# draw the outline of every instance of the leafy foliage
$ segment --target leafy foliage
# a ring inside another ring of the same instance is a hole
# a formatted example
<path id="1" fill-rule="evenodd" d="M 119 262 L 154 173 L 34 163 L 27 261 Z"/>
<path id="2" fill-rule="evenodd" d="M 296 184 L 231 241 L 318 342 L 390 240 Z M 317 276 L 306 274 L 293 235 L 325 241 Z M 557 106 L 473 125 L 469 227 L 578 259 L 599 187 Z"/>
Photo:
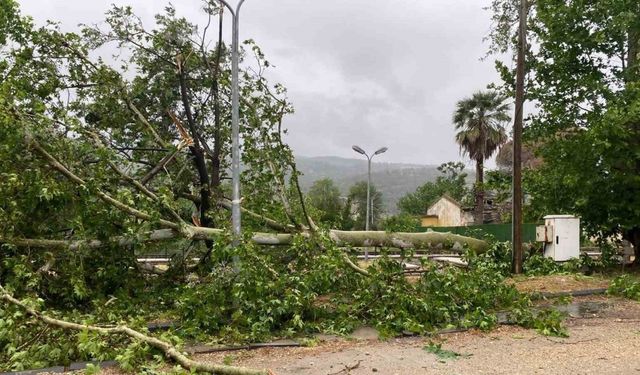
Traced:
<path id="1" fill-rule="evenodd" d="M 368 268 L 371 277 L 364 278 L 345 267 L 342 251 L 320 237 L 312 241 L 300 236 L 291 247 L 277 251 L 264 251 L 252 246 L 240 247 L 223 257 L 237 256 L 243 266 L 238 274 L 222 262 L 208 274 L 200 277 L 189 276 L 186 283 L 176 284 L 171 278 L 147 279 L 144 294 L 127 298 L 95 299 L 92 304 L 91 314 L 63 310 L 61 318 L 94 323 L 124 321 L 134 327 L 143 327 L 146 321 L 159 318 L 175 320 L 174 329 L 163 338 L 179 344 L 187 340 L 230 342 L 252 342 L 266 340 L 274 336 L 290 336 L 320 332 L 348 333 L 360 325 L 372 325 L 385 335 L 392 336 L 405 332 L 426 333 L 439 328 L 458 327 L 476 327 L 489 330 L 497 324 L 497 312 L 507 310 L 519 324 L 537 329 L 546 334 L 559 334 L 560 330 L 560 316 L 533 313 L 531 300 L 504 281 L 505 273 L 495 257 L 506 257 L 508 245 L 499 243 L 493 246 L 489 255 L 469 255 L 472 266 L 467 270 L 451 267 L 441 268 L 431 263 L 424 263 L 426 272 L 413 282 L 406 278 L 398 261 L 384 256 Z M 14 369 L 63 363 L 73 360 L 118 357 L 119 361 L 130 368 L 141 366 L 144 358 L 153 352 L 146 347 L 92 334 L 66 335 L 57 329 L 48 329 L 46 336 L 37 339 L 41 345 L 23 345 L 38 332 L 15 308 L 5 306 L 1 308 L 3 329 L 0 333 L 0 343 L 16 355 L 4 358 L 5 367 Z M 57 353 L 61 356 L 49 356 L 50 352 Z M 295 256 L 304 251 L 305 257 Z"/>
<path id="2" fill-rule="evenodd" d="M 20 16 L 15 1 L 0 0 L 1 54 L 0 75 L 0 196 L 0 273 L 3 286 L 47 314 L 61 319 L 94 324 L 123 324 L 143 330 L 152 319 L 172 319 L 176 324 L 161 337 L 181 347 L 186 340 L 246 342 L 318 332 L 347 333 L 362 324 L 374 325 L 389 336 L 406 331 L 421 333 L 448 326 L 490 328 L 497 324 L 496 312 L 502 308 L 517 312 L 520 324 L 538 328 L 559 323 L 554 315 L 543 321 L 530 313 L 531 301 L 504 282 L 503 266 L 486 255 L 476 257 L 470 269 L 442 268 L 425 262 L 425 272 L 414 284 L 404 276 L 401 263 L 385 255 L 368 268 L 369 278 L 351 271 L 344 253 L 322 229 L 314 231 L 297 179 L 298 173 L 291 151 L 282 141 L 284 116 L 292 111 L 284 86 L 267 82 L 263 72 L 272 66 L 252 40 L 244 42 L 241 81 L 242 181 L 245 192 L 244 239 L 235 247 L 226 231 L 229 222 L 226 175 L 230 143 L 230 72 L 228 50 L 223 40 L 208 40 L 202 30 L 168 6 L 149 30 L 129 7 L 112 6 L 100 27 L 83 27 L 79 33 L 62 33 L 54 23 L 36 29 L 27 18 Z M 126 371 L 141 370 L 156 353 L 146 345 L 82 331 L 74 335 L 43 325 L 7 303 L 0 308 L 0 367 L 12 370 L 66 363 L 77 360 L 116 358 Z M 254 231 L 274 228 L 307 232 L 293 235 L 293 243 L 285 247 L 259 246 L 248 240 Z M 355 228 L 364 227 L 366 183 L 359 183 L 350 191 L 347 216 L 356 208 Z M 164 251 L 171 259 L 167 272 L 146 269 L 136 261 L 140 255 Z M 464 174 L 459 164 L 446 164 L 441 184 L 461 193 L 464 189 Z M 183 238 L 157 244 L 142 240 L 159 227 Z M 112 65 L 97 57 L 106 44 L 113 44 L 121 51 Z M 372 189 L 374 219 L 382 213 L 380 193 Z M 220 16 L 220 9 L 206 1 L 203 12 L 212 19 Z M 196 233 L 221 233 L 216 241 L 192 235 Z M 505 245 L 497 244 L 490 254 L 503 255 Z M 15 245 L 16 240 L 32 239 L 24 245 Z"/>
<path id="3" fill-rule="evenodd" d="M 564 274 L 580 272 L 592 272 L 598 269 L 604 270 L 611 265 L 609 260 L 605 255 L 599 260 L 595 260 L 584 254 L 579 258 L 560 263 L 556 262 L 552 259 L 543 256 L 538 249 L 532 248 L 524 253 L 523 264 L 523 270 L 526 275 L 533 276 L 539 276 L 557 274 Z M 470 254 L 465 255 L 471 267 L 481 269 L 497 273 L 506 276 L 511 273 L 512 253 L 511 243 L 506 242 L 502 243 L 498 242 L 486 252 L 480 255 Z"/>
<path id="4" fill-rule="evenodd" d="M 355 184 L 350 188 L 343 214 L 344 229 L 348 229 L 361 230 L 365 229 L 367 205 L 367 181 L 362 181 Z M 372 183 L 370 187 L 371 212 L 370 213 L 371 226 L 376 229 L 378 221 L 384 212 L 382 193 L 376 189 L 376 186 Z"/>
<path id="5" fill-rule="evenodd" d="M 620 296 L 638 301 L 640 301 L 640 281 L 632 276 L 628 274 L 624 274 L 617 277 L 612 281 L 608 290 L 608 293 L 613 295 Z"/>
<path id="6" fill-rule="evenodd" d="M 445 362 L 449 359 L 457 359 L 461 357 L 468 357 L 469 355 L 460 353 L 442 348 L 442 343 L 429 342 L 426 346 L 423 347 L 424 350 L 437 356 L 441 362 Z"/>
<path id="7" fill-rule="evenodd" d="M 401 198 L 398 203 L 398 208 L 402 214 L 417 215 L 424 215 L 429 206 L 444 194 L 448 195 L 460 202 L 466 202 L 468 199 L 469 190 L 466 183 L 467 175 L 464 164 L 460 162 L 447 162 L 439 166 L 438 171 L 442 174 L 436 178 L 435 182 L 428 182 L 417 188 L 414 193 L 410 193 Z"/>
<path id="8" fill-rule="evenodd" d="M 343 204 L 340 197 L 340 192 L 338 188 L 332 180 L 328 178 L 315 181 L 309 190 L 308 195 L 311 205 L 320 211 L 319 217 L 319 221 L 333 225 L 340 224 L 341 220 L 341 215 Z"/>
<path id="9" fill-rule="evenodd" d="M 527 37 L 532 45 L 527 54 L 528 79 L 526 92 L 528 99 L 537 102 L 537 111 L 530 119 L 524 134 L 536 148 L 537 155 L 544 163 L 528 176 L 528 189 L 538 215 L 550 211 L 580 215 L 584 227 L 590 235 L 604 237 L 619 233 L 640 248 L 640 235 L 638 203 L 640 164 L 637 151 L 639 147 L 639 89 L 640 65 L 638 57 L 640 34 L 640 6 L 637 1 L 619 0 L 591 2 L 580 2 L 561 0 L 544 0 L 530 3 Z M 492 4 L 493 18 L 497 25 L 492 34 L 493 50 L 504 52 L 515 44 L 515 31 L 510 22 L 517 18 L 517 3 L 511 0 L 495 0 Z M 508 67 L 509 63 L 497 63 L 507 93 L 513 89 L 513 73 Z"/>
<path id="10" fill-rule="evenodd" d="M 475 92 L 471 97 L 461 100 L 457 103 L 453 118 L 454 125 L 457 131 L 456 140 L 464 154 L 475 161 L 488 159 L 500 146 L 506 142 L 506 133 L 502 125 L 510 120 L 508 113 L 509 105 L 505 103 L 506 98 L 495 92 Z"/>

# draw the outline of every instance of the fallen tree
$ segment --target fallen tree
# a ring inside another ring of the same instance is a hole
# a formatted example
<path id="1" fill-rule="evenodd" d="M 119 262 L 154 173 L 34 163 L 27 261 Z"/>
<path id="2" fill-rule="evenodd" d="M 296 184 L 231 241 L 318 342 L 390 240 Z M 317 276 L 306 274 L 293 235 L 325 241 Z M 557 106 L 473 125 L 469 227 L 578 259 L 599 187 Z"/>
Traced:
<path id="1" fill-rule="evenodd" d="M 186 358 L 166 342 L 127 327 L 70 323 L 52 316 L 92 316 L 91 321 L 112 322 L 157 318 L 157 314 L 176 315 L 187 328 L 179 332 L 181 338 L 196 339 L 203 335 L 238 342 L 326 330 L 349 331 L 358 319 L 371 319 L 371 324 L 386 324 L 395 332 L 409 326 L 424 329 L 441 322 L 425 314 L 421 322 L 385 320 L 387 306 L 378 305 L 389 283 L 404 283 L 400 263 L 383 258 L 368 269 L 361 268 L 344 248 L 365 247 L 485 252 L 489 246 L 485 241 L 448 233 L 395 233 L 375 231 L 342 231 L 321 222 L 301 190 L 293 152 L 282 140 L 284 117 L 293 111 L 283 86 L 268 84 L 263 71 L 271 66 L 257 46 L 248 40 L 243 55 L 256 58 L 252 67 L 247 61 L 241 73 L 241 127 L 243 142 L 242 209 L 245 238 L 235 247 L 230 246 L 228 189 L 230 73 L 229 51 L 222 38 L 222 10 L 215 1 L 203 3 L 209 22 L 200 30 L 169 7 L 156 18 L 156 28 L 147 30 L 129 7 L 114 7 L 107 12 L 106 30 L 86 26 L 81 33 L 64 33 L 51 25 L 38 29 L 18 13 L 16 2 L 6 0 L 8 22 L 0 24 L 0 77 L 0 279 L 14 295 L 42 298 L 49 314 L 42 314 L 3 289 L 2 300 L 25 309 L 30 317 L 59 328 L 126 336 L 151 345 L 188 370 L 242 374 L 230 366 L 209 367 Z M 0 332 L 2 370 L 61 363 L 75 355 L 76 338 L 30 332 L 29 320 L 9 318 L 13 326 Z M 137 264 L 138 255 L 161 249 L 176 258 L 161 275 Z M 121 65 L 135 67 L 126 74 L 91 56 L 109 42 L 123 50 Z M 318 302 L 333 297 L 340 308 L 318 306 Z M 217 18 L 218 34 L 212 39 L 206 34 Z M 0 320 L 12 312 L 1 304 Z M 198 258 L 198 265 L 183 261 Z M 7 354 L 16 348 L 20 355 Z M 407 290 L 405 286 L 390 291 Z"/>
<path id="2" fill-rule="evenodd" d="M 487 243 L 481 240 L 449 233 L 431 232 L 415 233 L 393 233 L 381 231 L 351 231 L 329 230 L 329 236 L 338 246 L 367 247 L 392 247 L 406 249 L 451 250 L 460 252 L 467 248 L 480 254 L 487 249 Z M 63 240 L 6 238 L 0 237 L 0 243 L 8 243 L 19 246 L 47 248 L 66 247 L 74 250 L 81 247 L 96 248 L 104 246 L 108 243 L 112 243 L 120 245 L 128 245 L 138 242 L 152 242 L 172 239 L 178 237 L 193 240 L 216 240 L 225 235 L 225 230 L 190 225 L 183 221 L 175 211 L 171 210 L 171 214 L 181 221 L 175 222 L 165 219 L 159 219 L 158 224 L 168 229 L 153 231 L 130 237 L 115 236 L 107 241 L 93 240 L 79 240 L 75 241 Z M 55 170 L 59 172 L 70 181 L 82 188 L 86 188 L 86 182 L 81 178 L 72 172 L 42 147 L 40 143 L 28 134 L 25 140 L 28 145 L 45 160 Z M 101 200 L 130 215 L 142 220 L 150 220 L 152 215 L 130 206 L 114 198 L 98 188 L 95 193 Z M 259 232 L 252 235 L 251 240 L 260 245 L 291 245 L 294 235 L 290 233 L 263 233 Z M 139 184 L 133 185 L 156 201 L 160 199 Z M 252 216 L 264 219 L 272 226 L 277 225 L 276 221 L 257 214 Z M 306 228 L 300 233 L 306 237 L 318 228 L 310 229 Z M 285 224 L 280 224 L 279 228 L 285 228 Z"/>
<path id="3" fill-rule="evenodd" d="M 468 249 L 480 254 L 489 247 L 486 241 L 447 232 L 436 232 L 432 231 L 419 233 L 372 231 L 354 231 L 328 230 L 329 237 L 334 240 L 336 245 L 354 247 L 380 247 L 410 249 L 419 249 L 435 251 L 447 250 L 460 253 Z M 60 240 L 44 239 L 10 238 L 0 237 L 0 242 L 21 247 L 42 248 L 46 249 L 65 248 L 76 250 L 83 248 L 98 248 L 113 244 L 121 246 L 129 246 L 137 243 L 165 241 L 180 238 L 199 240 L 218 240 L 226 235 L 225 230 L 188 226 L 182 230 L 164 229 L 157 230 L 130 237 L 116 236 L 106 241 L 96 240 Z M 292 244 L 295 234 L 258 232 L 252 235 L 251 241 L 258 245 L 273 246 L 284 246 Z M 310 233 L 306 232 L 300 235 L 310 237 Z"/>

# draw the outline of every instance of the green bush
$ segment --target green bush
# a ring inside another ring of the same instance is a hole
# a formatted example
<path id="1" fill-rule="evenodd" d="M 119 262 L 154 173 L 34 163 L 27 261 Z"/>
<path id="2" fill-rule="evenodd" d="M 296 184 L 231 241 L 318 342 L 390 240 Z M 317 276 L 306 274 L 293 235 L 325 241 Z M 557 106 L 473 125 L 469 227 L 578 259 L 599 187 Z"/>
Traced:
<path id="1" fill-rule="evenodd" d="M 640 280 L 633 278 L 630 274 L 625 274 L 615 278 L 611 283 L 609 288 L 608 293 L 612 295 L 620 296 L 638 301 L 640 301 Z"/>

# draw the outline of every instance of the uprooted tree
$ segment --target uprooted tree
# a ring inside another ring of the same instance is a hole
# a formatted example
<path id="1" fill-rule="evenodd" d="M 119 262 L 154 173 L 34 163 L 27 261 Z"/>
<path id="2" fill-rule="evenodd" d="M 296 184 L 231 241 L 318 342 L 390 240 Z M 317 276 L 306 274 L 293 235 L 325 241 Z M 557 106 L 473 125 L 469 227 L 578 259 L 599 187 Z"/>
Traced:
<path id="1" fill-rule="evenodd" d="M 380 299 L 381 280 L 368 284 L 369 291 L 350 296 L 360 302 L 350 307 L 318 308 L 316 296 L 365 285 L 359 279 L 376 276 L 351 261 L 349 249 L 361 246 L 395 247 L 407 252 L 414 248 L 486 251 L 485 241 L 443 233 L 352 232 L 324 229 L 314 222 L 299 186 L 297 170 L 291 150 L 282 140 L 284 116 L 293 111 L 282 85 L 270 85 L 263 74 L 271 66 L 255 42 L 245 41 L 240 82 L 244 240 L 237 248 L 230 247 L 229 230 L 228 168 L 230 151 L 230 61 L 222 35 L 223 8 L 217 1 L 204 2 L 203 10 L 210 20 L 201 28 L 178 16 L 171 5 L 155 18 L 155 28 L 147 29 L 129 7 L 114 7 L 107 12 L 104 27 L 84 26 L 79 33 L 62 33 L 54 23 L 37 29 L 29 18 L 21 16 L 14 0 L 0 0 L 0 196 L 1 300 L 14 306 L 0 308 L 0 344 L 7 349 L 1 358 L 14 368 L 58 361 L 111 354 L 115 338 L 102 339 L 105 334 L 122 334 L 139 341 L 139 346 L 157 348 L 188 369 L 226 373 L 252 373 L 230 367 L 206 367 L 187 359 L 168 341 L 162 341 L 121 325 L 109 328 L 89 324 L 96 321 L 130 321 L 132 315 L 152 317 L 169 304 L 180 311 L 186 337 L 198 337 L 199 332 L 215 332 L 236 341 L 257 340 L 274 331 L 299 332 L 317 311 L 333 316 L 354 316 L 322 327 L 328 330 L 347 330 L 358 317 L 386 316 L 382 308 L 374 314 L 371 306 Z M 442 316 L 417 318 L 418 313 L 384 323 L 396 331 L 411 327 L 420 331 L 444 322 Z M 172 256 L 168 270 L 138 263 L 140 254 L 161 251 Z M 50 325 L 79 331 L 80 347 L 73 347 L 66 336 L 48 329 Z M 149 281 L 159 277 L 172 286 L 149 298 Z M 78 319 L 83 323 L 66 322 L 39 312 L 39 308 L 56 309 L 69 320 Z M 469 320 L 469 305 L 457 308 L 456 317 Z M 118 354 L 121 363 L 133 360 L 135 349 Z M 20 326 L 12 316 L 34 319 Z M 392 276 L 403 270 L 387 265 Z M 199 275 L 196 282 L 188 276 Z"/>

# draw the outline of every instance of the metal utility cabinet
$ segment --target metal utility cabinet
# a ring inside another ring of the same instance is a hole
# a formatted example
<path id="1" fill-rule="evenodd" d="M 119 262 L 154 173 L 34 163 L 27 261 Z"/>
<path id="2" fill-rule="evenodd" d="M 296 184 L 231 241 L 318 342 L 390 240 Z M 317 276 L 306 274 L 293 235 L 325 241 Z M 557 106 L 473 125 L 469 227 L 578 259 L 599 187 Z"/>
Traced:
<path id="1" fill-rule="evenodd" d="M 536 234 L 537 241 L 544 242 L 544 257 L 550 257 L 556 261 L 565 261 L 574 258 L 578 258 L 580 254 L 580 219 L 571 215 L 548 215 L 544 217 L 546 225 L 537 227 Z"/>

